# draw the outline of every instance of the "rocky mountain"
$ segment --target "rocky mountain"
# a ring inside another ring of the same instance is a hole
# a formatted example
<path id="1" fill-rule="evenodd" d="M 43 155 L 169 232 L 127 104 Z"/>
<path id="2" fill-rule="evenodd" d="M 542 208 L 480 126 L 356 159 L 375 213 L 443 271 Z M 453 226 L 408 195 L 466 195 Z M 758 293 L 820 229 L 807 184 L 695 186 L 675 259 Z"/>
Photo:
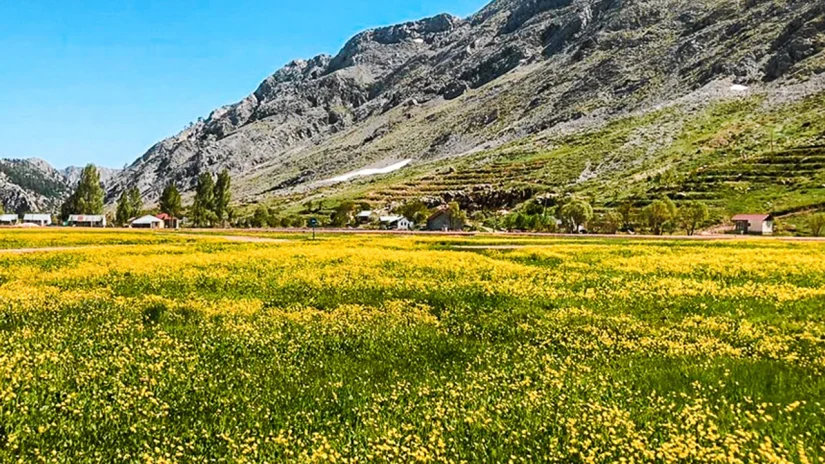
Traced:
<path id="1" fill-rule="evenodd" d="M 547 176 L 530 178 L 540 189 L 571 188 L 619 173 L 620 182 L 645 181 L 669 167 L 659 164 L 682 136 L 695 129 L 688 121 L 731 99 L 758 99 L 754 112 L 820 95 L 825 87 L 825 2 L 802 0 L 496 0 L 468 19 L 441 15 L 415 22 L 366 31 L 352 38 L 337 55 L 294 61 L 270 76 L 242 101 L 219 109 L 174 137 L 163 140 L 111 180 L 107 198 L 112 203 L 124 188 L 137 184 L 146 200 L 155 201 L 166 182 L 173 182 L 190 192 L 199 172 L 228 169 L 234 177 L 235 198 L 243 203 L 337 195 L 390 201 L 429 178 L 443 175 L 444 164 L 472 158 L 472 169 L 492 175 L 491 195 L 530 174 L 509 176 L 515 171 L 501 164 L 514 156 L 564 156 L 559 147 L 571 140 L 560 138 L 592 133 L 620 121 L 663 113 L 662 124 L 646 122 L 646 130 L 624 132 L 621 139 L 606 139 L 603 157 L 563 162 Z M 398 185 L 372 197 L 378 187 L 348 175 L 360 169 L 402 166 Z M 666 158 L 678 170 L 695 167 L 694 146 L 680 159 Z M 450 190 L 468 187 L 458 182 L 415 192 L 444 197 Z"/>
<path id="2" fill-rule="evenodd" d="M 45 161 L 37 158 L 27 159 L 0 159 L 0 200 L 5 211 L 22 213 L 29 212 L 55 212 L 70 193 L 78 181 L 82 168 L 74 167 L 58 170 Z M 118 174 L 119 170 L 104 168 L 98 168 L 104 188 L 108 185 L 109 181 Z"/>
<path id="3" fill-rule="evenodd" d="M 83 167 L 77 166 L 71 166 L 59 171 L 66 179 L 71 186 L 76 186 L 80 179 L 81 174 L 83 170 Z M 101 182 L 105 185 L 109 185 L 114 178 L 121 172 L 121 169 L 117 169 L 102 167 L 97 167 Z"/>

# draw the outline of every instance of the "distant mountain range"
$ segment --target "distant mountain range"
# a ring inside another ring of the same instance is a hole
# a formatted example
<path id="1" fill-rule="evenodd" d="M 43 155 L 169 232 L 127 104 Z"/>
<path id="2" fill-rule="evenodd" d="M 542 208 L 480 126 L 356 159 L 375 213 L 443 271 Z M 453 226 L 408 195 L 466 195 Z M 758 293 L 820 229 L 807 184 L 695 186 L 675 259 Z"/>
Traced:
<path id="1" fill-rule="evenodd" d="M 29 212 L 51 212 L 56 211 L 78 182 L 82 168 L 73 166 L 62 170 L 55 169 L 46 161 L 35 158 L 28 159 L 0 159 L 0 198 L 6 211 L 22 213 Z M 118 174 L 120 170 L 98 167 L 104 188 Z"/>
<path id="2" fill-rule="evenodd" d="M 575 193 L 589 198 L 600 209 L 628 199 L 640 205 L 664 194 L 678 200 L 703 199 L 719 210 L 793 210 L 825 204 L 825 53 L 825 2 L 803 0 L 496 0 L 468 19 L 444 15 L 359 33 L 336 55 L 294 61 L 267 78 L 245 100 L 216 110 L 175 136 L 159 142 L 125 170 L 115 173 L 107 183 L 107 200 L 111 205 L 125 188 L 137 186 L 148 203 L 156 201 L 165 184 L 173 181 L 185 192 L 193 191 L 198 173 L 228 169 L 233 177 L 234 198 L 243 205 L 265 202 L 296 210 L 306 200 L 358 200 L 384 206 L 419 197 L 432 204 L 455 199 L 468 209 L 512 208 L 538 193 Z M 44 178 L 35 202 L 60 197 L 66 184 L 50 174 Z"/>

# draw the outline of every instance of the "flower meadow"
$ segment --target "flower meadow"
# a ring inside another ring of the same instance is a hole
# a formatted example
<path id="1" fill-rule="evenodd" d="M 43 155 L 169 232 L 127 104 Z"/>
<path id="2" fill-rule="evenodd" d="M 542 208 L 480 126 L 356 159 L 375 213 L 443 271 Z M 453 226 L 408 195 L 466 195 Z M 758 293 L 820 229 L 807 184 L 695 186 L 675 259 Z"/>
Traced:
<path id="1" fill-rule="evenodd" d="M 71 242 L 92 247 L 27 254 L 0 253 L 0 462 L 302 462 L 550 462 L 569 463 L 695 462 L 734 463 L 825 462 L 825 244 L 754 240 L 720 241 L 653 241 L 467 238 L 404 236 L 331 236 L 312 241 L 294 237 L 281 243 L 247 243 L 165 234 L 67 232 Z M 49 246 L 62 240 L 44 231 L 0 232 L 0 242 L 30 247 Z M 526 245 L 506 250 L 479 246 L 510 243 Z"/>

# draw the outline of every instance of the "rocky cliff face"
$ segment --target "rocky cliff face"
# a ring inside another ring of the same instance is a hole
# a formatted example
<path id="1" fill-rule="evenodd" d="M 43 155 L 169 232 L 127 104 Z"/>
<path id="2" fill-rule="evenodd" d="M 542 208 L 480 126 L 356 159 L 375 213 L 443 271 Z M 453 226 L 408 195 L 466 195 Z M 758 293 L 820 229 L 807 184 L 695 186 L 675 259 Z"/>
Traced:
<path id="1" fill-rule="evenodd" d="M 445 15 L 365 32 L 351 39 L 337 55 L 294 61 L 272 75 L 243 101 L 217 110 L 182 133 L 160 142 L 111 181 L 107 199 L 112 202 L 128 186 L 137 185 L 147 200 L 154 201 L 166 183 L 173 182 L 190 191 L 199 172 L 229 169 L 234 178 L 235 197 L 241 201 L 311 189 L 333 176 L 366 167 L 381 167 L 407 158 L 417 162 L 487 150 L 546 131 L 569 130 L 630 112 L 660 107 L 688 95 L 715 96 L 699 92 L 714 82 L 723 81 L 777 93 L 789 82 L 812 78 L 820 86 L 825 44 L 825 3 L 806 0 L 692 0 L 497 0 L 467 19 Z"/>
<path id="2" fill-rule="evenodd" d="M 66 180 L 71 187 L 75 187 L 79 182 L 83 167 L 77 166 L 71 166 L 59 171 L 59 172 Z M 121 169 L 116 169 L 97 166 L 97 169 L 100 176 L 101 183 L 104 185 L 109 185 L 112 180 L 120 173 Z"/>

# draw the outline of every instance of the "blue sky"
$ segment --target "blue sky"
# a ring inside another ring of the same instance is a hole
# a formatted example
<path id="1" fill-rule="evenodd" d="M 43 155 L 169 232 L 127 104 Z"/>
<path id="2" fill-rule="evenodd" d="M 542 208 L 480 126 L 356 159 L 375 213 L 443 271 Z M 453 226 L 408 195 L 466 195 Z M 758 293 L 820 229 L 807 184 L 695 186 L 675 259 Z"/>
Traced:
<path id="1" fill-rule="evenodd" d="M 0 157 L 40 157 L 59 167 L 90 163 L 117 168 L 135 160 L 156 142 L 179 131 L 188 123 L 222 105 L 234 103 L 253 91 L 261 80 L 292 59 L 311 57 L 321 53 L 335 54 L 350 36 L 365 29 L 425 17 L 445 11 L 464 17 L 483 7 L 487 0 L 429 0 L 407 1 L 367 0 L 30 0 L 0 2 Z"/>

